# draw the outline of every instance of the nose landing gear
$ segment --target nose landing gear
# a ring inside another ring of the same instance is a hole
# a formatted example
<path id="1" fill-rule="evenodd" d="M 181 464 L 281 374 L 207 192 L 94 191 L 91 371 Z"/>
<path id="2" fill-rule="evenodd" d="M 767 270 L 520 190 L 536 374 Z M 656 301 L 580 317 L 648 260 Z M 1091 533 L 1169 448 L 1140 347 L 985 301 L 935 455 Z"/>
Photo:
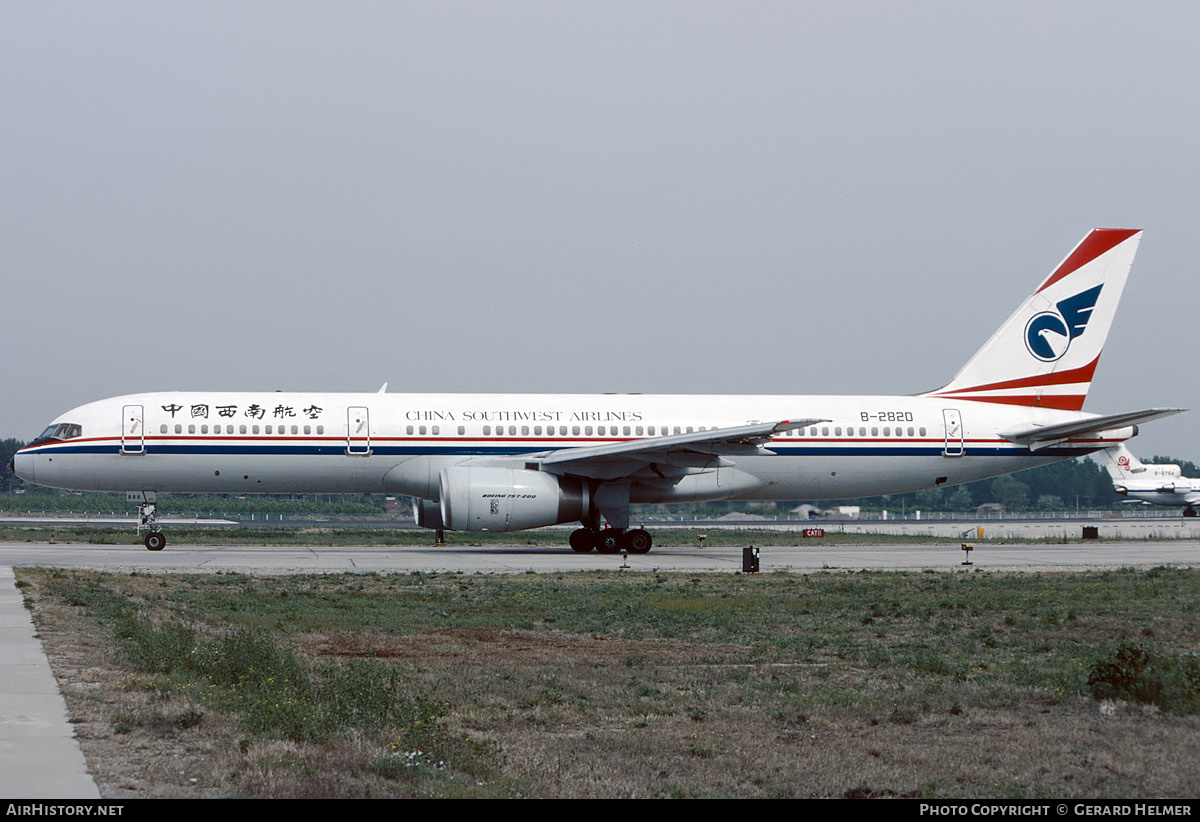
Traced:
<path id="1" fill-rule="evenodd" d="M 144 529 L 147 532 L 143 540 L 145 547 L 152 551 L 161 551 L 166 545 L 166 538 L 157 522 L 156 492 L 151 491 L 127 492 L 127 501 L 139 502 L 139 511 L 138 534 L 140 535 Z"/>
<path id="2" fill-rule="evenodd" d="M 147 533 L 144 539 L 145 546 L 148 550 L 155 551 L 160 551 L 165 547 L 166 543 L 165 535 L 160 531 L 152 531 Z"/>

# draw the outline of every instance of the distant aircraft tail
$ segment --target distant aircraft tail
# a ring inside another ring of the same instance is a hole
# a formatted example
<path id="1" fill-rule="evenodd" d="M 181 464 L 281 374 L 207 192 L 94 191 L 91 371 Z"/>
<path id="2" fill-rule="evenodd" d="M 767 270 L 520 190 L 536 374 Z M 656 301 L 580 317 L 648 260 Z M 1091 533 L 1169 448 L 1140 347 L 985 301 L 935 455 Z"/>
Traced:
<path id="1" fill-rule="evenodd" d="M 959 372 L 949 384 L 924 396 L 1072 410 L 1081 410 L 1141 238 L 1141 230 L 1100 228 L 1092 230 Z"/>
<path id="2" fill-rule="evenodd" d="M 1161 463 L 1146 464 L 1137 459 L 1123 443 L 1103 450 L 1104 457 L 1102 461 L 1115 486 L 1128 486 L 1131 481 L 1143 480 L 1147 482 L 1166 482 L 1175 478 L 1182 478 L 1182 470 L 1180 465 Z M 1159 490 L 1175 490 L 1174 485 L 1169 489 Z"/>
<path id="3" fill-rule="evenodd" d="M 1145 474 L 1146 470 L 1142 464 L 1129 450 L 1123 443 L 1103 450 L 1103 459 L 1097 458 L 1104 466 L 1115 485 L 1124 485 L 1130 480 Z"/>

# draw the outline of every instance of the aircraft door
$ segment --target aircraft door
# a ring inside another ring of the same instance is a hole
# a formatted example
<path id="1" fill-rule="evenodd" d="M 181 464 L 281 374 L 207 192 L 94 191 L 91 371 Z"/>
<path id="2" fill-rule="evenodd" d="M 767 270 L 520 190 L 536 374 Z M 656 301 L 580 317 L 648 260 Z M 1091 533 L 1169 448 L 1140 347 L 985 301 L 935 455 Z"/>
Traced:
<path id="1" fill-rule="evenodd" d="M 366 407 L 357 406 L 347 408 L 347 447 L 346 451 L 347 455 L 366 456 L 371 453 L 370 440 L 370 427 L 369 412 Z"/>
<path id="2" fill-rule="evenodd" d="M 122 409 L 120 454 L 145 454 L 144 408 L 140 405 L 126 405 Z"/>
<path id="3" fill-rule="evenodd" d="M 947 457 L 960 457 L 964 455 L 964 435 L 961 414 L 958 409 L 943 409 L 945 428 L 945 446 L 942 454 Z"/>

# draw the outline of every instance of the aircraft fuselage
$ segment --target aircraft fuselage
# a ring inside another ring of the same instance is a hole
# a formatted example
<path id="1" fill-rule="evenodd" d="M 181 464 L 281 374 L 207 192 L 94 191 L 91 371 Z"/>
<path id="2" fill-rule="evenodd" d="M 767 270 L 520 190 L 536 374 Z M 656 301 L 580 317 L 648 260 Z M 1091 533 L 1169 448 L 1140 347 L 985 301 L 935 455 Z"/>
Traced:
<path id="1" fill-rule="evenodd" d="M 763 446 L 714 460 L 698 454 L 693 466 L 681 455 L 633 479 L 631 502 L 665 502 L 710 499 L 827 499 L 898 493 L 969 482 L 1093 452 L 1132 434 L 1132 430 L 1079 439 L 1035 451 L 1004 439 L 999 433 L 1015 426 L 1086 419 L 1087 413 L 907 396 L 796 396 L 379 394 L 168 392 L 124 396 L 90 403 L 64 414 L 47 429 L 47 438 L 20 451 L 14 464 L 19 475 L 37 484 L 79 490 L 238 493 L 392 493 L 437 500 L 439 471 L 465 462 L 525 468 L 528 457 L 545 452 L 737 426 L 762 420 L 812 418 L 829 421 L 778 434 Z M 78 435 L 62 440 L 50 436 L 64 426 L 77 426 Z"/>

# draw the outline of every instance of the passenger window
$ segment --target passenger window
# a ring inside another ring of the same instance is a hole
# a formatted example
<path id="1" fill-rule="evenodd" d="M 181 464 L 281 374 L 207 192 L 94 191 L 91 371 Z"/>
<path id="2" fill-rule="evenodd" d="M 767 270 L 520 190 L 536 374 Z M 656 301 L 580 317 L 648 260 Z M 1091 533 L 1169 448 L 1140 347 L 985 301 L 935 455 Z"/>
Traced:
<path id="1" fill-rule="evenodd" d="M 528 426 L 522 426 L 521 429 L 521 435 L 524 436 L 528 436 L 530 432 L 530 430 Z"/>
<path id="2" fill-rule="evenodd" d="M 465 426 L 459 425 L 457 431 L 458 435 L 461 436 L 465 435 Z"/>
<path id="3" fill-rule="evenodd" d="M 258 435 L 260 432 L 260 426 L 254 423 L 251 430 L 254 435 Z M 268 434 L 270 427 L 268 425 Z"/>
<path id="4" fill-rule="evenodd" d="M 440 434 L 440 426 L 435 425 L 431 427 L 431 431 L 432 435 L 437 436 Z"/>
<path id="5" fill-rule="evenodd" d="M 922 437 L 926 436 L 926 429 L 925 427 L 921 427 L 920 429 L 919 427 L 919 435 Z"/>
<path id="6" fill-rule="evenodd" d="M 181 434 L 182 432 L 182 425 L 180 424 L 176 424 L 174 428 L 175 428 L 175 434 Z"/>
<path id="7" fill-rule="evenodd" d="M 168 427 L 165 423 L 160 426 L 160 434 L 167 434 L 168 432 Z"/>
<path id="8" fill-rule="evenodd" d="M 842 429 L 839 425 L 839 427 L 835 427 L 834 431 L 835 435 L 839 437 L 842 436 Z"/>
<path id="9" fill-rule="evenodd" d="M 311 434 L 311 426 L 309 425 L 305 425 L 303 429 L 304 434 L 307 436 Z"/>
<path id="10" fill-rule="evenodd" d="M 822 437 L 827 437 L 829 434 L 829 428 L 827 427 L 822 427 L 821 432 Z"/>
<path id="11" fill-rule="evenodd" d="M 631 427 L 629 426 L 624 426 L 623 429 L 623 435 L 628 437 L 631 433 Z"/>

